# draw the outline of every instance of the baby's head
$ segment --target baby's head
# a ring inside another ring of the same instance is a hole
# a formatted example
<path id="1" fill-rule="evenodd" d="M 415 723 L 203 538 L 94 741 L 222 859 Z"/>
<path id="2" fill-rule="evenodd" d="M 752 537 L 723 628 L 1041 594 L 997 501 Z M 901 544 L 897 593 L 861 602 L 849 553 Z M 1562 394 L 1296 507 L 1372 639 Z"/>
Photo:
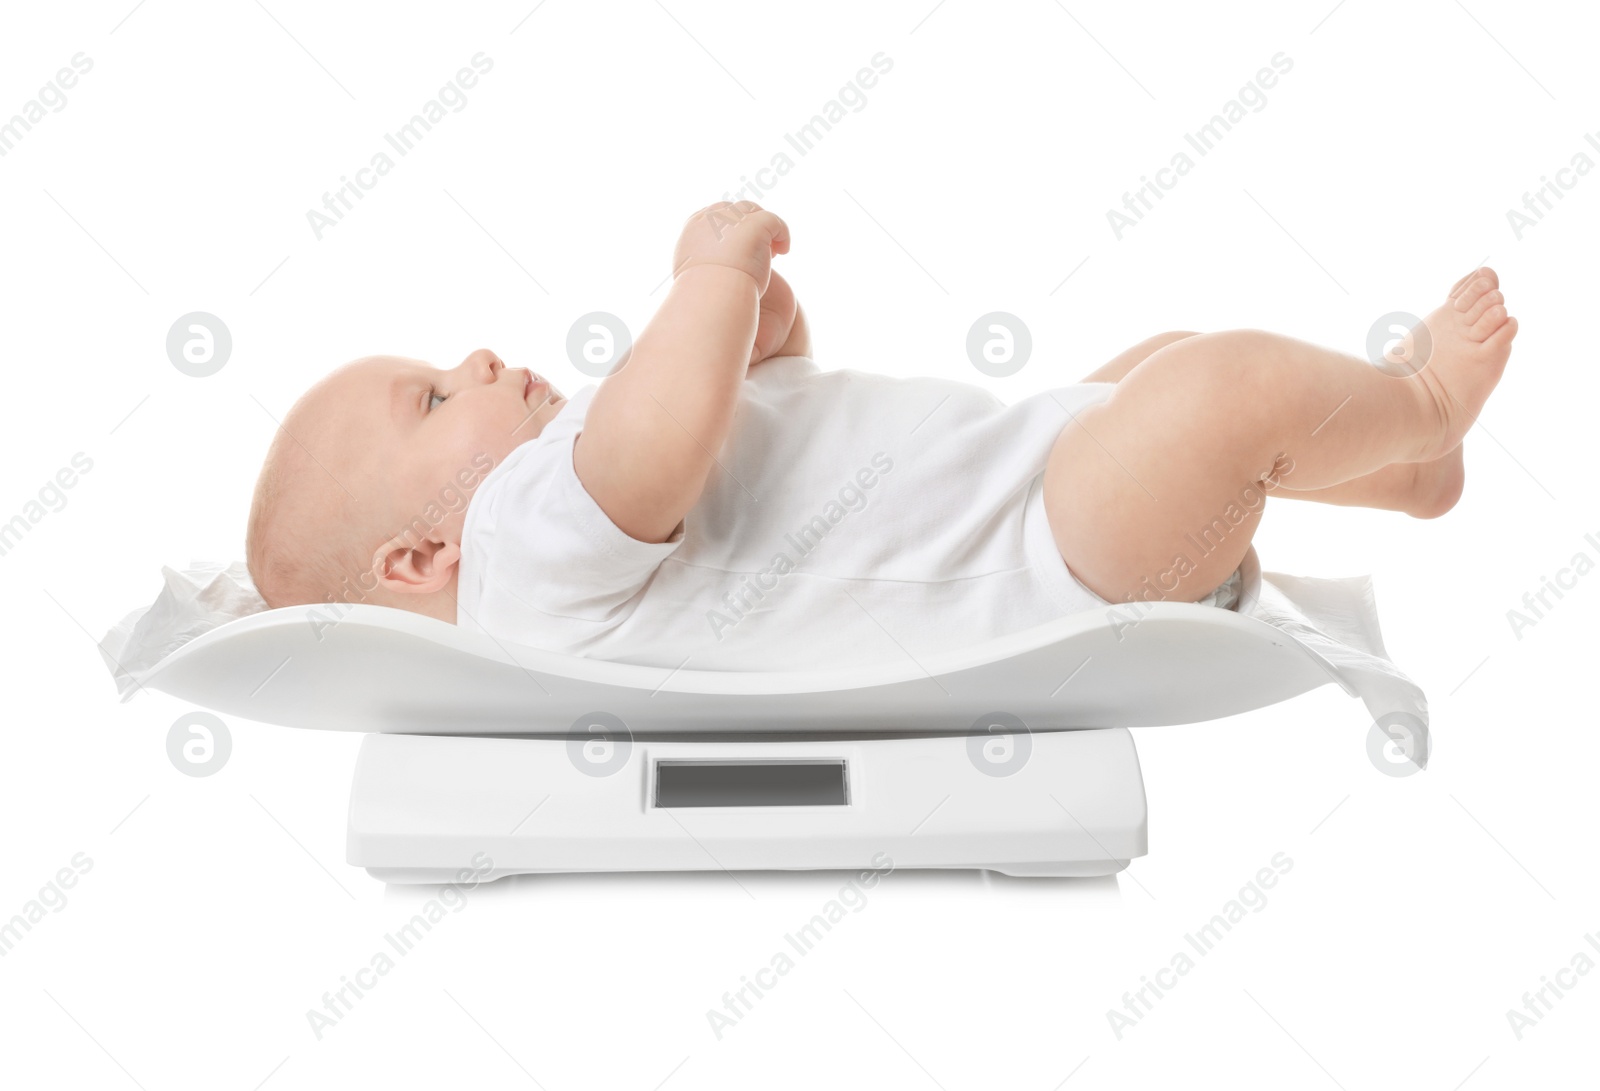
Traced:
<path id="1" fill-rule="evenodd" d="M 247 530 L 246 561 L 256 587 L 271 608 L 332 601 L 396 606 L 454 622 L 456 582 L 467 503 L 479 482 L 516 447 L 538 435 L 566 401 L 554 388 L 526 369 L 508 369 L 495 353 L 478 349 L 452 370 L 439 370 L 422 361 L 396 357 L 367 357 L 342 367 L 313 386 L 287 413 L 269 449 L 255 492 Z"/>

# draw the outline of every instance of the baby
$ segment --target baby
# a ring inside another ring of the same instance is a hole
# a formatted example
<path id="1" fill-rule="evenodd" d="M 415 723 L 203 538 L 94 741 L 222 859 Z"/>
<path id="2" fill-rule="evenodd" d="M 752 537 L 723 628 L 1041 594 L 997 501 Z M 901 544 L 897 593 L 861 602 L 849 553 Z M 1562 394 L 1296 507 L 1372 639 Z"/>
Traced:
<path id="1" fill-rule="evenodd" d="M 697 669 L 808 669 L 916 660 L 1105 604 L 1163 600 L 1235 606 L 1239 567 L 1271 495 L 1437 516 L 1452 508 L 1463 488 L 1462 439 L 1502 374 L 1516 331 L 1492 269 L 1469 272 L 1383 366 L 1259 330 L 1163 334 L 1136 345 L 1084 378 L 1006 406 L 979 386 L 816 368 L 803 312 L 771 262 L 790 248 L 786 224 L 749 201 L 711 205 L 689 219 L 676 248 L 672 290 L 621 366 L 568 399 L 542 377 L 480 349 L 450 370 L 394 356 L 360 359 L 320 381 L 287 414 L 266 458 L 250 514 L 246 560 L 259 591 L 272 607 L 333 601 L 391 606 L 472 627 L 500 641 L 611 660 Z"/>

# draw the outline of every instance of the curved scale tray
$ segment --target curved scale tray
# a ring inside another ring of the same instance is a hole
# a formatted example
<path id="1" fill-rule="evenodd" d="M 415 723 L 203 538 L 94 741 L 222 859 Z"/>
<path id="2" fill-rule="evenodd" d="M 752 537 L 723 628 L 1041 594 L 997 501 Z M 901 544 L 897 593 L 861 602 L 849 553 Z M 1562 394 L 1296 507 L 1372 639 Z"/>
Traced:
<path id="1" fill-rule="evenodd" d="M 1369 592 L 1351 611 L 1366 607 L 1371 637 L 1360 650 L 1327 635 L 1263 578 L 1253 548 L 1245 560 L 1240 612 L 1182 603 L 1155 603 L 1090 610 L 945 654 L 840 671 L 712 672 L 611 662 L 512 645 L 416 614 L 375 606 L 346 607 L 335 619 L 328 607 L 291 607 L 242 618 L 197 637 L 138 678 L 139 683 L 223 713 L 269 723 L 314 729 L 413 734 L 521 735 L 563 734 L 598 711 L 617 718 L 633 734 L 908 733 L 971 732 L 979 720 L 1000 711 L 1018 717 L 1030 730 L 1171 725 L 1214 719 L 1275 704 L 1330 682 L 1365 700 L 1375 717 L 1398 710 L 1416 719 L 1425 739 L 1425 701 L 1413 683 L 1389 664 L 1377 639 Z M 1301 581 L 1338 587 L 1359 581 Z"/>

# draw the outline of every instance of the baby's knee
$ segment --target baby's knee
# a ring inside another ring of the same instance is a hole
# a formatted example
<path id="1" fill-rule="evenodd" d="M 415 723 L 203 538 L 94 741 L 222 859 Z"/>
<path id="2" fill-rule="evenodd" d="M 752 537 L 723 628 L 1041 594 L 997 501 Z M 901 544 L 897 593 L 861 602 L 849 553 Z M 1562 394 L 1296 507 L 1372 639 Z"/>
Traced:
<path id="1" fill-rule="evenodd" d="M 1149 371 L 1162 371 L 1168 379 L 1179 374 L 1196 381 L 1203 375 L 1248 368 L 1266 355 L 1266 343 L 1260 339 L 1263 331 L 1249 330 L 1224 330 L 1203 333 L 1182 331 L 1173 331 L 1151 339 L 1151 344 L 1159 344 L 1160 351 L 1151 354 Z"/>
<path id="2" fill-rule="evenodd" d="M 1185 341 L 1177 348 L 1192 361 L 1203 361 L 1209 370 L 1219 373 L 1228 383 L 1256 386 L 1294 361 L 1296 346 L 1302 344 L 1278 334 L 1258 329 L 1241 328 L 1218 331 L 1197 335 Z"/>
<path id="3" fill-rule="evenodd" d="M 1139 346 L 1143 351 L 1143 355 L 1147 357 L 1155 352 L 1199 335 L 1197 331 L 1181 331 L 1169 331 L 1150 337 Z"/>

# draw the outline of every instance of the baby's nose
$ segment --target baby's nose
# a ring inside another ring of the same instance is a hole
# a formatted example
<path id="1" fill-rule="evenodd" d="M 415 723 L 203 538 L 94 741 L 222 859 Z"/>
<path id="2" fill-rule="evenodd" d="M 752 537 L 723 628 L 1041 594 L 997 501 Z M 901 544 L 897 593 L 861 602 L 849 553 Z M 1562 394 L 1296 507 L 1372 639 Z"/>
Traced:
<path id="1" fill-rule="evenodd" d="M 505 365 L 495 353 L 485 348 L 481 348 L 470 354 L 463 362 L 460 369 L 479 376 L 487 376 L 489 381 L 494 381 Z"/>

